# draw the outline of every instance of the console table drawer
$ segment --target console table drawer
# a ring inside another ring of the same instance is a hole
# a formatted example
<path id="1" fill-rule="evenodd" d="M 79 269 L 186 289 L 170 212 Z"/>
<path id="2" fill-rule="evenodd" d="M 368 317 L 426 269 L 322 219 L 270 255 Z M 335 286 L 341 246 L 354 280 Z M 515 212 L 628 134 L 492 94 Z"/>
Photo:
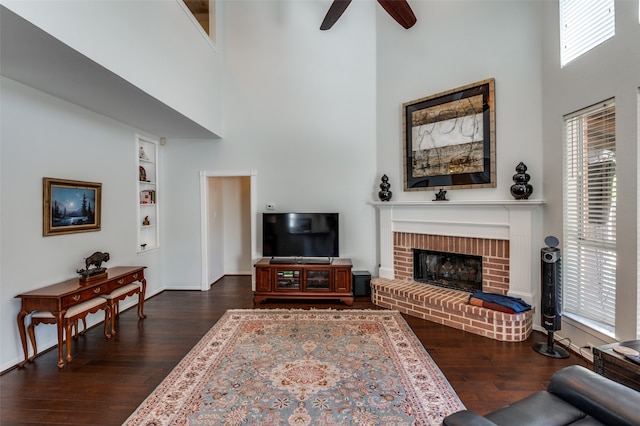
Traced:
<path id="1" fill-rule="evenodd" d="M 66 308 L 94 298 L 102 294 L 106 294 L 110 292 L 108 285 L 98 285 L 100 286 L 91 287 L 79 292 L 76 292 L 75 294 L 63 297 L 61 303 L 62 303 L 62 307 Z"/>
<path id="2" fill-rule="evenodd" d="M 117 283 L 117 287 L 118 287 L 138 281 L 142 280 L 144 276 L 142 272 L 139 272 L 131 274 L 119 278 L 114 281 Z"/>

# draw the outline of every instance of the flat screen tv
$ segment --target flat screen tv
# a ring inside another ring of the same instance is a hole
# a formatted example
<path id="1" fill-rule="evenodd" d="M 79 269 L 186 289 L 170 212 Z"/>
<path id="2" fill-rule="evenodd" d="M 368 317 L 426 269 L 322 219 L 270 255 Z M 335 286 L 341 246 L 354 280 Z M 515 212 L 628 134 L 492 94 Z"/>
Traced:
<path id="1" fill-rule="evenodd" d="M 339 213 L 263 213 L 263 256 L 270 257 L 339 257 Z"/>

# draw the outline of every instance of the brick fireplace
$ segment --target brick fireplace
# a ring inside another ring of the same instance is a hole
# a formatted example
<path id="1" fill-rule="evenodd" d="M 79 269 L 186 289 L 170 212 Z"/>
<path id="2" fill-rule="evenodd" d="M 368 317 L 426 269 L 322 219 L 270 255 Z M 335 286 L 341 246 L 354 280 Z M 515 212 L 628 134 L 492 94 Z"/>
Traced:
<path id="1" fill-rule="evenodd" d="M 543 202 L 534 200 L 501 201 L 393 202 L 375 204 L 380 213 L 380 262 L 379 277 L 372 281 L 372 299 L 378 305 L 499 340 L 508 341 L 522 341 L 530 334 L 535 318 L 533 314 L 538 303 L 539 257 L 541 214 L 539 207 Z M 507 314 L 467 304 L 469 292 L 433 286 L 413 280 L 413 252 L 415 248 L 482 257 L 482 290 L 521 298 L 533 306 L 534 311 L 518 314 Z"/>
<path id="2" fill-rule="evenodd" d="M 413 249 L 419 249 L 456 254 L 477 256 L 482 258 L 482 280 L 481 291 L 507 294 L 509 287 L 509 240 L 496 240 L 477 238 L 419 234 L 394 232 L 394 263 L 395 279 L 414 280 L 413 261 Z"/>

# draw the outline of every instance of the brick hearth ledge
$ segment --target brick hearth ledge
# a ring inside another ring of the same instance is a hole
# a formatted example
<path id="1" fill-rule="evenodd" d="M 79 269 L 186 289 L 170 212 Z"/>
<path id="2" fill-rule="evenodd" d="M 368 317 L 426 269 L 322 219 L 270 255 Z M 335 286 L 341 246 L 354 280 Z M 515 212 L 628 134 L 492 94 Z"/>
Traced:
<path id="1" fill-rule="evenodd" d="M 509 314 L 468 304 L 469 293 L 461 291 L 443 288 L 427 284 L 404 280 L 381 278 L 375 278 L 371 280 L 372 302 L 378 306 L 399 311 L 406 314 L 497 340 L 502 341 L 514 342 L 526 340 L 532 331 L 532 327 L 534 310 L 516 314 Z"/>

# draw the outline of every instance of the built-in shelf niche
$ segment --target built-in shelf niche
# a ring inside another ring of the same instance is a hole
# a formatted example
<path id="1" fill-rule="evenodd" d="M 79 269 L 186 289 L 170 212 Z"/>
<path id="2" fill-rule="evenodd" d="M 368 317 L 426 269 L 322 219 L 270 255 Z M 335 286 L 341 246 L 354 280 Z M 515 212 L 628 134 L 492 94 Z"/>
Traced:
<path id="1" fill-rule="evenodd" d="M 160 245 L 159 223 L 160 219 L 159 210 L 159 187 L 158 183 L 159 169 L 159 142 L 155 140 L 141 136 L 137 136 L 136 152 L 138 169 L 137 174 L 138 178 L 137 185 L 137 252 L 141 254 L 158 249 Z"/>

